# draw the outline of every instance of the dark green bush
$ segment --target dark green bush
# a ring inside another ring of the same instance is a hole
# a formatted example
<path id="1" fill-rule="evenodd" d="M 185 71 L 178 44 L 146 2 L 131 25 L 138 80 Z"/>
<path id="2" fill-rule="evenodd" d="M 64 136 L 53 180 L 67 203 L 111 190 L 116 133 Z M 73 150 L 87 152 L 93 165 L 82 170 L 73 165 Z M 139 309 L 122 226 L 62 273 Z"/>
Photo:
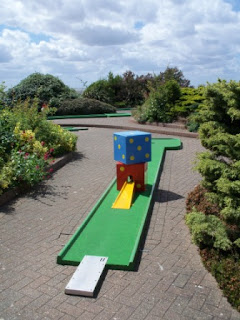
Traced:
<path id="1" fill-rule="evenodd" d="M 102 79 L 95 82 L 90 85 L 83 93 L 83 97 L 100 100 L 100 101 L 108 103 L 116 107 L 126 107 L 135 108 L 143 104 L 145 100 L 148 96 L 150 92 L 150 87 L 157 89 L 161 86 L 172 81 L 176 82 L 180 87 L 187 87 L 190 85 L 190 81 L 184 78 L 182 71 L 175 67 L 173 68 L 167 67 L 165 71 L 160 73 L 159 75 L 149 74 L 139 76 L 128 70 L 121 75 L 114 76 L 112 72 L 109 72 L 107 79 Z M 170 95 L 174 92 L 171 90 Z M 172 99 L 169 97 L 169 101 Z"/>
<path id="2" fill-rule="evenodd" d="M 116 108 L 108 104 L 94 99 L 82 98 L 77 98 L 79 99 L 67 100 L 63 101 L 60 107 L 56 112 L 56 115 L 78 115 L 97 114 L 110 113 L 114 113 L 116 112 Z"/>
<path id="3" fill-rule="evenodd" d="M 7 96 L 13 104 L 17 101 L 23 101 L 30 98 L 31 102 L 36 96 L 38 98 L 38 102 L 40 109 L 43 104 L 47 104 L 51 107 L 58 107 L 61 101 L 67 99 L 79 97 L 78 96 L 77 92 L 66 85 L 59 79 L 49 74 L 33 73 L 26 78 L 22 80 L 19 84 L 8 90 Z"/>
<path id="4" fill-rule="evenodd" d="M 143 105 L 134 110 L 133 115 L 136 120 L 141 123 L 147 122 L 171 122 L 175 118 L 175 114 L 172 110 L 175 103 L 180 97 L 181 93 L 179 84 L 174 80 L 170 80 L 163 84 L 162 84 L 157 87 L 156 86 L 152 87 L 150 85 L 150 92 L 148 97 Z"/>
<path id="5" fill-rule="evenodd" d="M 93 83 L 84 90 L 83 95 L 84 98 L 92 99 L 101 101 L 102 102 L 107 103 L 109 104 L 113 102 L 114 96 L 114 92 L 110 85 L 109 86 L 108 80 L 102 79 Z"/>
<path id="6" fill-rule="evenodd" d="M 112 72 L 109 72 L 107 79 L 102 79 L 95 82 L 90 85 L 83 93 L 83 97 L 88 98 L 95 99 L 104 102 L 108 103 L 116 107 L 134 107 L 138 105 L 143 103 L 144 99 L 144 94 L 147 89 L 147 85 L 148 81 L 151 77 L 149 75 L 145 76 L 136 76 L 132 71 L 126 71 L 122 76 L 118 75 L 114 76 Z"/>
<path id="7" fill-rule="evenodd" d="M 199 211 L 207 215 L 211 214 L 214 215 L 218 215 L 219 213 L 219 208 L 216 204 L 211 202 L 207 197 L 207 189 L 200 185 L 198 185 L 188 194 L 186 202 L 186 208 L 187 212 L 191 212 L 194 208 L 198 211 Z"/>
<path id="8" fill-rule="evenodd" d="M 210 249 L 199 250 L 204 264 L 208 271 L 212 273 L 215 277 L 220 287 L 228 298 L 229 302 L 240 312 L 240 255 L 236 253 L 232 255 L 232 253 L 228 254 L 220 252 L 216 252 L 216 250 Z"/>

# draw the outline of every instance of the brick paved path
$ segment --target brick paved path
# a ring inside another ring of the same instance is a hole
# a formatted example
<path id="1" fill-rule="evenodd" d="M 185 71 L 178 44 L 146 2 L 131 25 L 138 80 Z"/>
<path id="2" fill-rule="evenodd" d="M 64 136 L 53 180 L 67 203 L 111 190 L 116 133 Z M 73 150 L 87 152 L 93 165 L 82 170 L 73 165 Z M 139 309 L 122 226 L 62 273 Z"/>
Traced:
<path id="1" fill-rule="evenodd" d="M 142 255 L 138 271 L 132 272 L 108 270 L 97 298 L 89 298 L 69 296 L 64 294 L 64 289 L 76 267 L 56 265 L 56 257 L 62 247 L 83 220 L 115 175 L 115 165 L 112 154 L 112 133 L 117 130 L 109 129 L 90 128 L 89 131 L 78 131 L 78 151 L 73 161 L 55 173 L 53 177 L 34 191 L 13 201 L 1 208 L 0 219 L 0 319 L 9 320 L 19 319 L 24 320 L 47 319 L 118 320 L 201 319 L 240 319 L 240 315 L 225 301 L 212 276 L 208 274 L 202 265 L 196 247 L 191 242 L 189 232 L 184 222 L 185 198 L 188 192 L 197 184 L 199 177 L 191 168 L 196 152 L 201 150 L 200 142 L 196 139 L 182 137 L 183 149 L 179 151 L 167 151 L 166 158 L 162 174 L 145 243 L 140 249 Z"/>

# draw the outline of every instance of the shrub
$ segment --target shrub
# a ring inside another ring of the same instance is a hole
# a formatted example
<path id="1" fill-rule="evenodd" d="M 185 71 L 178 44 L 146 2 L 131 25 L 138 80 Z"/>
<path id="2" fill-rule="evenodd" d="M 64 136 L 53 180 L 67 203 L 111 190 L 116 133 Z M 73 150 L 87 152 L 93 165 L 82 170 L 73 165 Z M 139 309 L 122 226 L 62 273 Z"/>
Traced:
<path id="1" fill-rule="evenodd" d="M 219 80 L 217 83 L 210 85 L 206 88 L 206 97 L 203 106 L 199 112 L 200 127 L 199 132 L 202 145 L 209 150 L 198 155 L 198 160 L 196 168 L 203 177 L 202 185 L 208 190 L 208 198 L 219 206 L 219 217 L 226 226 L 228 230 L 228 236 L 233 242 L 232 249 L 237 250 L 240 232 L 240 146 L 239 142 L 240 130 L 240 82 L 230 81 L 229 83 Z"/>
<path id="2" fill-rule="evenodd" d="M 197 119 L 198 113 L 197 111 L 192 111 L 194 112 L 187 117 L 187 122 L 186 124 L 188 131 L 193 132 L 197 132 L 199 128 L 200 125 Z"/>
<path id="3" fill-rule="evenodd" d="M 181 88 L 181 94 L 180 98 L 176 103 L 174 106 L 174 112 L 179 116 L 187 117 L 188 116 L 192 113 L 197 111 L 199 107 L 204 100 L 204 89 L 205 89 L 202 85 L 197 88 L 187 87 Z"/>
<path id="4" fill-rule="evenodd" d="M 76 115 L 95 114 L 110 113 L 114 113 L 116 112 L 116 108 L 106 103 L 97 100 L 85 98 L 77 98 L 79 99 L 69 100 L 65 100 L 58 109 L 56 113 L 58 115 Z"/>
<path id="5" fill-rule="evenodd" d="M 194 190 L 189 193 L 187 197 L 186 204 L 186 209 L 188 213 L 192 211 L 195 207 L 196 210 L 201 212 L 207 215 L 211 214 L 214 215 L 218 215 L 219 213 L 219 206 L 214 203 L 213 203 L 207 199 L 207 189 L 200 185 L 197 185 L 194 189 Z"/>
<path id="6" fill-rule="evenodd" d="M 23 184 L 32 185 L 42 180 L 46 174 L 45 169 L 46 165 L 51 161 L 52 155 L 58 155 L 75 150 L 77 137 L 73 134 L 64 130 L 59 126 L 47 121 L 47 109 L 39 113 L 36 100 L 32 105 L 28 99 L 25 103 L 20 103 L 12 109 L 4 108 L 0 113 L 0 194 L 12 187 Z"/>
<path id="7" fill-rule="evenodd" d="M 149 95 L 144 104 L 136 109 L 133 113 L 134 118 L 138 121 L 142 123 L 147 121 L 152 122 L 171 122 L 174 118 L 174 113 L 171 111 L 175 103 L 179 98 L 181 93 L 180 91 L 180 87 L 175 80 L 170 80 L 163 84 L 157 87 L 150 87 L 150 91 Z"/>
<path id="8" fill-rule="evenodd" d="M 198 122 L 200 123 L 199 134 L 202 144 L 208 151 L 199 154 L 196 168 L 203 177 L 202 185 L 206 190 L 207 199 L 212 203 L 216 203 L 219 209 L 217 216 L 212 214 L 204 215 L 205 206 L 204 202 L 205 195 L 196 199 L 203 202 L 202 206 L 199 202 L 198 209 L 204 212 L 200 212 L 193 207 L 192 211 L 186 215 L 186 222 L 189 227 L 192 234 L 193 240 L 202 249 L 206 249 L 201 251 L 204 263 L 215 276 L 221 287 L 227 295 L 229 301 L 239 309 L 240 305 L 239 259 L 240 255 L 240 146 L 239 142 L 240 132 L 240 82 L 231 81 L 228 83 L 222 79 L 217 82 L 206 87 L 205 99 L 196 117 Z"/>
<path id="9" fill-rule="evenodd" d="M 114 93 L 112 88 L 109 85 L 108 80 L 101 79 L 93 83 L 88 87 L 84 90 L 83 95 L 84 98 L 92 99 L 101 101 L 102 102 L 107 103 L 109 104 L 113 102 L 113 97 Z"/>
<path id="10" fill-rule="evenodd" d="M 122 76 L 118 75 L 114 76 L 112 72 L 109 72 L 107 79 L 98 80 L 90 85 L 83 93 L 83 97 L 88 98 L 95 99 L 104 102 L 108 103 L 116 107 L 134 107 L 141 103 L 143 103 L 144 99 L 144 92 L 146 91 L 147 83 L 150 75 L 137 77 L 134 73 L 130 71 L 126 71 Z"/>
<path id="11" fill-rule="evenodd" d="M 229 239 L 224 225 L 221 220 L 217 217 L 213 215 L 206 215 L 194 209 L 186 215 L 186 223 L 189 227 L 192 235 L 193 242 L 202 248 L 203 247 L 213 247 L 217 249 L 226 250 L 231 250 L 232 243 Z"/>
<path id="12" fill-rule="evenodd" d="M 39 108 L 44 104 L 48 104 L 51 107 L 58 107 L 61 101 L 68 98 L 76 98 L 78 95 L 75 90 L 71 89 L 67 86 L 59 79 L 49 74 L 33 73 L 26 78 L 22 80 L 19 84 L 12 88 L 8 90 L 7 95 L 10 100 L 13 100 L 13 104 L 17 101 L 24 101 L 29 98 L 32 100 L 36 97 L 38 98 Z"/>
<path id="13" fill-rule="evenodd" d="M 208 271 L 212 273 L 215 277 L 220 287 L 228 298 L 229 302 L 240 312 L 240 255 L 235 253 L 234 255 L 230 254 L 226 256 L 226 253 L 216 252 L 216 250 L 205 248 L 207 249 L 200 250 L 201 257 L 204 264 Z"/>

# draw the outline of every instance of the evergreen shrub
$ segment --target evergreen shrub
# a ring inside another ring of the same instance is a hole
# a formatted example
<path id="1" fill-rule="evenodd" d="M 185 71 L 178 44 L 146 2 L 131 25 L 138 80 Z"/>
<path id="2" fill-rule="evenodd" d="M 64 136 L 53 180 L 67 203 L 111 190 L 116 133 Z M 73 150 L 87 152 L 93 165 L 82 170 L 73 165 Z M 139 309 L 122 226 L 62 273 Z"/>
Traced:
<path id="1" fill-rule="evenodd" d="M 110 113 L 114 113 L 116 112 L 116 108 L 108 104 L 94 99 L 82 98 L 77 98 L 79 99 L 67 100 L 66 100 L 62 102 L 60 107 L 56 110 L 56 115 L 78 115 L 97 114 Z"/>

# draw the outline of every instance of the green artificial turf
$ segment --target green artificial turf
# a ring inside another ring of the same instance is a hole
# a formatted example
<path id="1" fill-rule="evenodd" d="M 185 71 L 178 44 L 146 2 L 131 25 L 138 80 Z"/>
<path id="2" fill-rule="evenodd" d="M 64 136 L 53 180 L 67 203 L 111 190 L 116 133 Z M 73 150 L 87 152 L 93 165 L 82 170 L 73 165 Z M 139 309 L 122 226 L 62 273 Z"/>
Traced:
<path id="1" fill-rule="evenodd" d="M 88 128 L 80 127 L 63 127 L 65 126 L 61 127 L 65 130 L 70 131 L 75 131 L 84 130 L 88 130 Z"/>
<path id="2" fill-rule="evenodd" d="M 62 119 L 75 118 L 95 118 L 112 117 L 130 117 L 131 115 L 131 113 L 105 113 L 103 114 L 98 114 L 80 115 L 72 115 L 54 116 L 50 116 L 49 115 L 48 120 Z"/>
<path id="3" fill-rule="evenodd" d="M 111 184 L 99 200 L 86 219 L 59 254 L 56 261 L 60 264 L 78 265 L 85 255 L 105 256 L 108 257 L 107 267 L 115 269 L 126 269 L 130 270 L 134 268 L 134 261 L 141 236 L 148 212 L 151 207 L 153 193 L 163 159 L 165 149 L 181 149 L 181 141 L 178 139 L 152 139 L 152 161 L 148 163 L 148 178 L 146 192 L 135 193 L 132 206 L 129 210 L 113 209 L 111 207 L 118 194 L 116 186 L 116 178 Z"/>

